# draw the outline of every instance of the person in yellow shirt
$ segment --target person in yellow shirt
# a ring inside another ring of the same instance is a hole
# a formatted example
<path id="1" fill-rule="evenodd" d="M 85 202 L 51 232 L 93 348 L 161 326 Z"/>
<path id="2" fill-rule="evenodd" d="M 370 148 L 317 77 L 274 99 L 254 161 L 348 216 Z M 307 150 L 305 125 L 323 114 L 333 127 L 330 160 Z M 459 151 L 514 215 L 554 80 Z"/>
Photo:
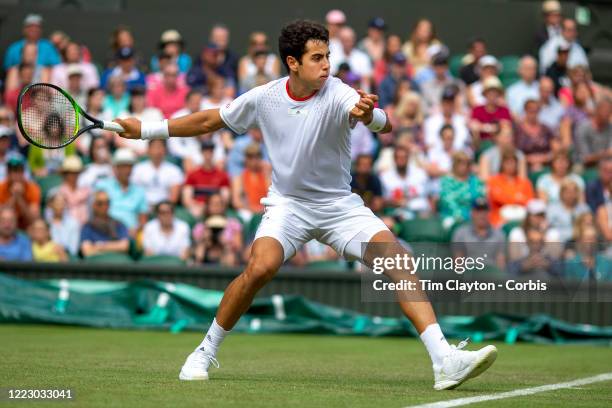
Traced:
<path id="1" fill-rule="evenodd" d="M 68 257 L 64 248 L 60 245 L 51 240 L 50 236 L 49 227 L 46 221 L 40 218 L 34 221 L 30 226 L 28 230 L 32 243 L 32 248 L 33 260 L 37 262 L 64 262 L 68 260 Z"/>

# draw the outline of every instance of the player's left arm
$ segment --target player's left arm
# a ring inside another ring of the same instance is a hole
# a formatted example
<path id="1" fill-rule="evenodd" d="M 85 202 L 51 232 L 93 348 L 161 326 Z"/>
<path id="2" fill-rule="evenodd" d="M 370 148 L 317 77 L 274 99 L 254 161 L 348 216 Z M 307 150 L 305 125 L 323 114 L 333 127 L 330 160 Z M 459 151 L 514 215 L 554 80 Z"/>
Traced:
<path id="1" fill-rule="evenodd" d="M 359 101 L 358 101 L 350 112 L 350 118 L 363 122 L 370 130 L 379 133 L 388 133 L 393 129 L 385 111 L 379 108 L 375 108 L 375 105 L 378 100 L 378 96 L 374 94 L 368 94 L 361 90 L 357 90 L 360 97 Z"/>

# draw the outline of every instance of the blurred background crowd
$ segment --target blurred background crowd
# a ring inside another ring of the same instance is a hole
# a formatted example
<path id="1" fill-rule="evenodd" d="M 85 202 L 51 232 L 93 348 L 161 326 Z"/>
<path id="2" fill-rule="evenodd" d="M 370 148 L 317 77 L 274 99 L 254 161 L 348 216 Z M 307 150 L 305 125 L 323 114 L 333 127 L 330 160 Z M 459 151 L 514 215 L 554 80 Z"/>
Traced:
<path id="1" fill-rule="evenodd" d="M 418 242 L 437 243 L 453 256 L 477 256 L 485 252 L 491 269 L 506 275 L 544 277 L 554 275 L 612 281 L 612 91 L 590 74 L 588 56 L 580 43 L 577 22 L 565 16 L 559 1 L 542 1 L 542 28 L 535 33 L 532 54 L 495 56 L 487 51 L 487 38 L 466 38 L 467 49 L 449 50 L 429 19 L 420 19 L 408 33 L 391 31 L 382 17 L 371 18 L 366 32 L 356 33 L 342 10 L 331 10 L 323 17 L 330 32 L 331 73 L 353 87 L 377 93 L 394 127 L 391 134 L 372 134 L 361 122 L 352 130 L 353 190 L 408 245 Z M 199 55 L 187 55 L 180 31 L 172 29 L 161 32 L 153 58 L 143 58 L 144 44 L 136 44 L 130 27 L 120 26 L 112 32 L 106 60 L 93 60 L 87 44 L 77 43 L 64 31 L 45 32 L 43 16 L 31 13 L 24 19 L 22 36 L 5 50 L 0 119 L 0 258 L 7 260 L 64 261 L 156 261 L 233 266 L 244 264 L 263 209 L 260 199 L 266 195 L 271 172 L 261 131 L 255 128 L 240 136 L 227 129 L 193 138 L 171 138 L 165 141 L 126 140 L 100 129 L 85 134 L 64 149 L 42 150 L 25 142 L 16 125 L 17 98 L 24 86 L 36 82 L 51 82 L 67 90 L 92 116 L 106 120 L 131 116 L 146 120 L 173 118 L 204 109 L 217 108 L 250 89 L 285 75 L 273 40 L 261 31 L 250 34 L 247 53 L 241 56 L 228 47 L 232 28 L 220 23 L 207 28 Z M 353 269 L 330 248 L 311 240 L 290 262 L 294 265 Z"/>

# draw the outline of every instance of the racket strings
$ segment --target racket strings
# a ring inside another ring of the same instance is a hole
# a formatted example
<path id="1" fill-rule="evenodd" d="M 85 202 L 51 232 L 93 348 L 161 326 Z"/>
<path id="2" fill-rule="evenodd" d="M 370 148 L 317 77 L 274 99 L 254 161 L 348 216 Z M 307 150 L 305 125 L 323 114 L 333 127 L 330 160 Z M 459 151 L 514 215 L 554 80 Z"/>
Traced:
<path id="1" fill-rule="evenodd" d="M 77 112 L 69 98 L 56 88 L 42 84 L 35 84 L 28 89 L 22 97 L 21 111 L 20 113 L 22 126 L 27 137 L 37 144 L 49 148 L 57 148 L 66 145 L 75 138 L 78 128 Z"/>

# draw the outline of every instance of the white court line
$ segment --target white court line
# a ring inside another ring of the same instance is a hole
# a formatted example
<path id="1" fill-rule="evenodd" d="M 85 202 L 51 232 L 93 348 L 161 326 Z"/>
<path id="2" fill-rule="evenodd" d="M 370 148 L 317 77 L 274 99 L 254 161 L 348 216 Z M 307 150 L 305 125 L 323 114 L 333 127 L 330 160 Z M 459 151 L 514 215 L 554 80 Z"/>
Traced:
<path id="1" fill-rule="evenodd" d="M 512 391 L 495 394 L 484 395 L 437 402 L 407 407 L 405 408 L 443 408 L 454 407 L 487 401 L 509 398 L 534 394 L 554 390 L 567 388 L 599 382 L 612 380 L 612 372 L 611 372 L 563 383 L 552 384 L 529 388 L 519 389 Z"/>

